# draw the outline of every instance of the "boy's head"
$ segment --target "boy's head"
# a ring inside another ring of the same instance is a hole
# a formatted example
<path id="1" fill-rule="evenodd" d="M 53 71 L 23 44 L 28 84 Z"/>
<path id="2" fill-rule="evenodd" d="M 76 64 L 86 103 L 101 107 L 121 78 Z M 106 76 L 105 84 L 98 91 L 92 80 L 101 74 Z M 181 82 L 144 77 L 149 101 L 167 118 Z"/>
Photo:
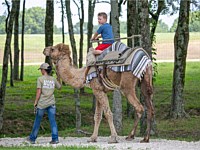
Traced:
<path id="1" fill-rule="evenodd" d="M 107 22 L 107 14 L 105 12 L 102 12 L 98 13 L 98 22 L 99 24 L 103 24 Z"/>

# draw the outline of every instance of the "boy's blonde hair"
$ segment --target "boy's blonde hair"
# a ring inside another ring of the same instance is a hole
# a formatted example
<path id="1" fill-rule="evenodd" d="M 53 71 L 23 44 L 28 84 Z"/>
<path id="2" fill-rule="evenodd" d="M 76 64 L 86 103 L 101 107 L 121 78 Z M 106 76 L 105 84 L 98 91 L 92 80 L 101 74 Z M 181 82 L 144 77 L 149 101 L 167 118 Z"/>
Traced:
<path id="1" fill-rule="evenodd" d="M 98 16 L 102 16 L 103 18 L 107 20 L 107 14 L 104 12 L 100 12 L 99 11 Z"/>

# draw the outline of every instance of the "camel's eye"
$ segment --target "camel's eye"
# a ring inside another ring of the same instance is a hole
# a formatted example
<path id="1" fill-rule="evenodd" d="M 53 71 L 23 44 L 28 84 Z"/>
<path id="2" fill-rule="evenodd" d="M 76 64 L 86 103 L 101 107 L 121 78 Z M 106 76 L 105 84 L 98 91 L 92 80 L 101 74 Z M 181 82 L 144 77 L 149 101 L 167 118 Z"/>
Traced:
<path id="1" fill-rule="evenodd" d="M 52 50 L 51 48 L 52 52 L 56 49 L 52 48 Z"/>

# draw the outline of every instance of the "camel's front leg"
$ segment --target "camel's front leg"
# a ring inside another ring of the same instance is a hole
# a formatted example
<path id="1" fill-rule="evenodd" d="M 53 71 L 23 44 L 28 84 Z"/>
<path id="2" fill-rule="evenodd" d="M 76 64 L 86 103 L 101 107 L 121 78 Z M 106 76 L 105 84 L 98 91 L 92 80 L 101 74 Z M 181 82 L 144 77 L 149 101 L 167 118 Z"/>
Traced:
<path id="1" fill-rule="evenodd" d="M 96 97 L 102 107 L 104 114 L 108 122 L 110 128 L 111 134 L 111 136 L 108 142 L 109 143 L 118 143 L 117 138 L 117 133 L 114 126 L 113 121 L 113 115 L 110 109 L 108 98 L 106 93 L 102 91 L 103 92 L 99 92 L 96 96 L 98 97 Z"/>
<path id="2" fill-rule="evenodd" d="M 106 94 L 105 99 L 105 100 L 103 104 L 102 103 L 103 107 L 103 110 L 106 118 L 109 124 L 111 132 L 111 136 L 108 142 L 109 144 L 114 143 L 118 143 L 117 138 L 117 133 L 114 126 L 113 121 L 113 115 L 110 109 L 109 102 Z"/>
<path id="3" fill-rule="evenodd" d="M 114 126 L 113 121 L 113 116 L 111 111 L 109 105 L 108 99 L 106 93 L 102 92 L 104 91 L 99 90 L 95 90 L 93 89 L 94 94 L 96 98 L 97 103 L 96 107 L 95 118 L 94 116 L 95 120 L 95 124 L 93 133 L 90 140 L 88 141 L 91 142 L 96 142 L 96 141 L 98 134 L 99 127 L 102 115 L 102 111 L 103 111 L 108 122 L 110 127 L 111 132 L 111 136 L 108 142 L 109 143 L 117 143 L 117 133 Z"/>
<path id="4" fill-rule="evenodd" d="M 88 141 L 89 142 L 96 142 L 97 141 L 98 133 L 99 128 L 101 120 L 102 120 L 102 105 L 100 105 L 99 101 L 96 101 L 96 106 L 94 118 L 95 123 L 94 128 L 93 134 L 92 135 Z"/>

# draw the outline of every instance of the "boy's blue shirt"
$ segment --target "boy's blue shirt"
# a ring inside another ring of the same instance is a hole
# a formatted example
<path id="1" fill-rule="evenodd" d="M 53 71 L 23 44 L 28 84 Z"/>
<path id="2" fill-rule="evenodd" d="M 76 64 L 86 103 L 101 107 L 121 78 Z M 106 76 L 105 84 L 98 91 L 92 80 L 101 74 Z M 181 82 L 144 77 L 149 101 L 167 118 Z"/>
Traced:
<path id="1" fill-rule="evenodd" d="M 106 23 L 104 24 L 103 24 L 98 28 L 97 33 L 100 34 L 101 34 L 103 40 L 110 39 L 114 39 L 113 33 L 112 30 L 112 26 L 110 24 Z M 114 40 L 110 40 L 112 41 L 104 41 L 101 43 L 106 44 L 110 44 L 114 43 Z"/>

